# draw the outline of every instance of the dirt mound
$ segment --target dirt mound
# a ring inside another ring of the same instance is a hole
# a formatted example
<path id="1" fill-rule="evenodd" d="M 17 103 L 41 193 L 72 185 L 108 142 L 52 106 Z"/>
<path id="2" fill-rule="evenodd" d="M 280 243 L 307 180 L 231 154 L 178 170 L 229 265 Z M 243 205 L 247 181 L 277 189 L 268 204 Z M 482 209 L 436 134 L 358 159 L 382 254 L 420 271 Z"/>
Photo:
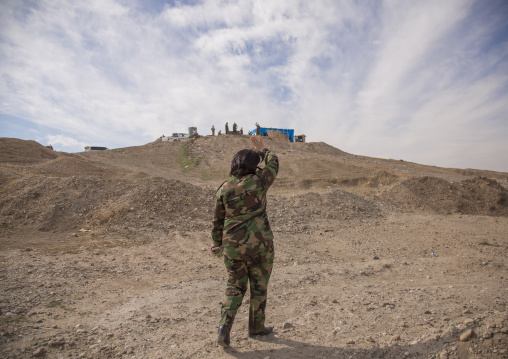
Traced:
<path id="1" fill-rule="evenodd" d="M 386 171 L 379 171 L 372 176 L 367 183 L 368 186 L 372 187 L 385 186 L 390 185 L 396 182 L 399 178 L 399 176 L 398 176 Z"/>
<path id="2" fill-rule="evenodd" d="M 281 132 L 276 130 L 267 130 L 267 135 L 277 141 L 289 143 L 290 141 L 290 139 Z"/>
<path id="3" fill-rule="evenodd" d="M 169 231 L 173 228 L 207 228 L 212 217 L 213 191 L 227 176 L 230 159 L 239 148 L 249 148 L 249 136 L 224 135 L 203 137 L 186 141 L 165 143 L 157 141 L 141 146 L 106 151 L 75 154 L 56 153 L 35 142 L 12 139 L 1 139 L 3 165 L 0 172 L 1 194 L 0 206 L 1 226 L 4 230 L 15 231 L 28 227 L 44 231 L 68 231 L 86 227 L 148 228 Z M 498 216 L 508 216 L 508 190 L 494 180 L 484 177 L 473 177 L 454 183 L 438 177 L 427 176 L 405 179 L 407 172 L 400 176 L 392 169 L 386 171 L 378 161 L 357 161 L 355 157 L 323 143 L 285 143 L 266 137 L 266 145 L 279 155 L 281 166 L 279 177 L 272 191 L 268 213 L 275 229 L 295 231 L 306 227 L 309 221 L 380 217 L 384 201 L 401 210 Z M 371 196 L 357 188 L 365 188 L 379 196 Z"/>
<path id="4" fill-rule="evenodd" d="M 458 213 L 476 215 L 503 216 L 508 216 L 508 190 L 502 186 L 497 181 L 484 177 L 476 177 L 456 183 L 447 181 L 443 179 L 434 177 L 420 177 L 406 180 L 384 192 L 380 197 L 389 202 L 398 208 L 408 210 L 420 210 L 443 214 Z"/>
<path id="5" fill-rule="evenodd" d="M 76 156 L 66 154 L 65 156 L 61 156 L 53 160 L 44 162 L 36 165 L 34 168 L 34 172 L 42 175 L 62 177 L 75 176 L 100 176 L 113 175 L 113 169 L 106 169 L 104 166 L 86 161 Z"/>
<path id="6" fill-rule="evenodd" d="M 112 168 L 121 168 L 129 171 L 142 172 L 168 179 L 177 179 L 199 185 L 207 185 L 215 187 L 227 178 L 230 168 L 230 162 L 236 152 L 245 148 L 250 148 L 251 144 L 247 135 L 222 135 L 220 136 L 207 136 L 176 142 L 163 142 L 159 140 L 145 145 L 92 153 L 86 152 L 78 154 L 83 159 Z M 276 153 L 282 163 L 280 177 L 282 183 L 287 183 L 285 177 L 291 177 L 291 183 L 304 179 L 309 176 L 332 177 L 331 171 L 337 173 L 339 164 L 333 160 L 344 157 L 345 153 L 323 143 L 314 144 L 281 142 L 270 137 L 263 137 L 264 144 Z M 319 184 L 325 185 L 326 181 L 320 179 Z"/>
<path id="7" fill-rule="evenodd" d="M 348 220 L 354 218 L 358 220 L 369 218 L 379 218 L 383 216 L 381 209 L 376 205 L 358 196 L 340 189 L 334 189 L 324 193 L 318 193 L 312 192 L 300 195 L 292 195 L 288 197 L 280 196 L 269 196 L 267 211 L 273 227 L 277 230 L 291 232 L 298 232 L 309 228 L 310 223 L 323 225 L 322 221 L 337 220 Z"/>
<path id="8" fill-rule="evenodd" d="M 369 176 L 358 176 L 351 178 L 343 178 L 339 180 L 335 180 L 334 183 L 339 183 L 345 187 L 364 186 L 374 188 L 391 185 L 395 183 L 399 180 L 399 176 L 389 172 L 385 171 L 378 171 Z"/>
<path id="9" fill-rule="evenodd" d="M 321 155 L 334 156 L 350 156 L 350 154 L 334 147 L 327 144 L 323 142 L 315 142 L 311 143 L 295 143 L 296 146 L 300 147 L 304 147 L 307 152 L 316 153 Z"/>
<path id="10" fill-rule="evenodd" d="M 0 163 L 22 164 L 37 163 L 57 158 L 59 154 L 54 151 L 45 147 L 34 141 L 30 141 L 11 138 L 0 138 Z"/>
<path id="11" fill-rule="evenodd" d="M 0 188 L 5 186 L 8 183 L 18 178 L 23 177 L 14 171 L 7 168 L 0 168 Z"/>
<path id="12" fill-rule="evenodd" d="M 26 228 L 33 228 L 42 232 L 53 231 L 63 232 L 81 229 L 114 228 L 122 233 L 128 228 L 161 230 L 167 232 L 176 229 L 205 229 L 209 227 L 213 214 L 213 189 L 204 189 L 181 181 L 147 177 L 142 176 L 134 181 L 130 179 L 110 179 L 75 176 L 66 178 L 38 176 L 31 176 L 14 182 L 0 193 L 2 197 L 0 204 L 2 220 L 1 228 L 11 232 Z M 377 217 L 383 216 L 381 210 L 374 204 L 358 196 L 342 190 L 335 189 L 323 194 L 311 192 L 306 194 L 287 197 L 281 196 L 269 196 L 268 214 L 274 230 L 294 232 L 308 228 L 309 220 L 344 220 Z"/>
<path id="13" fill-rule="evenodd" d="M 340 188 L 353 192 L 358 195 L 376 195 L 382 190 L 401 181 L 416 177 L 435 177 L 456 182 L 469 178 L 474 174 L 496 179 L 508 188 L 508 174 L 485 171 L 460 171 L 391 160 L 384 160 L 352 155 L 324 143 L 290 143 L 278 141 L 268 137 L 263 137 L 264 144 L 278 155 L 281 165 L 278 179 L 272 190 L 286 192 L 295 189 L 306 191 L 316 191 Z M 118 149 L 108 151 L 86 152 L 76 154 L 83 159 L 110 169 L 114 168 L 135 172 L 141 172 L 168 179 L 175 179 L 206 187 L 216 187 L 228 176 L 231 159 L 238 150 L 250 147 L 249 135 L 222 135 L 220 136 L 207 136 L 176 142 L 162 142 L 158 140 L 145 145 Z"/>
<path id="14" fill-rule="evenodd" d="M 459 208 L 459 213 L 499 216 L 508 216 L 508 189 L 500 185 L 497 181 L 484 177 L 475 177 L 473 178 L 467 179 L 459 183 L 458 186 L 464 200 Z"/>
<path id="15" fill-rule="evenodd" d="M 1 226 L 3 230 L 15 231 L 25 228 L 34 228 L 41 231 L 67 231 L 83 228 L 106 227 L 111 226 L 143 228 L 157 228 L 163 230 L 168 230 L 177 226 L 190 229 L 211 221 L 206 215 L 210 211 L 210 192 L 190 184 L 157 178 L 144 178 L 136 181 L 126 180 L 117 180 L 89 177 L 50 178 L 43 176 L 30 176 L 13 183 L 0 192 L 1 197 L 0 204 L 2 220 Z"/>

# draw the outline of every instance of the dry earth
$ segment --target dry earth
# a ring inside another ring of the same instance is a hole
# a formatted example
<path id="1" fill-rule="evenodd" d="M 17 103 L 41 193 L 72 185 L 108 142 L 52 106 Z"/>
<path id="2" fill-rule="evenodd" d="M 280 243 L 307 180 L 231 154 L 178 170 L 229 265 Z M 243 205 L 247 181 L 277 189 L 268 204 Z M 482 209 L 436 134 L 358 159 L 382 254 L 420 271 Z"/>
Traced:
<path id="1" fill-rule="evenodd" d="M 275 235 L 276 262 L 269 288 L 267 324 L 276 326 L 275 333 L 260 340 L 247 337 L 248 305 L 241 306 L 233 331 L 231 347 L 225 350 L 216 345 L 217 323 L 226 280 L 223 262 L 208 254 L 214 191 L 226 178 L 233 153 L 250 145 L 247 136 L 224 135 L 170 143 L 156 141 L 143 146 L 74 154 L 53 152 L 33 141 L 0 138 L 0 358 L 271 358 L 508 358 L 508 173 L 440 168 L 393 160 L 354 156 L 322 143 L 284 143 L 267 137 L 265 144 L 280 156 L 281 172 L 268 198 L 268 212 Z"/>

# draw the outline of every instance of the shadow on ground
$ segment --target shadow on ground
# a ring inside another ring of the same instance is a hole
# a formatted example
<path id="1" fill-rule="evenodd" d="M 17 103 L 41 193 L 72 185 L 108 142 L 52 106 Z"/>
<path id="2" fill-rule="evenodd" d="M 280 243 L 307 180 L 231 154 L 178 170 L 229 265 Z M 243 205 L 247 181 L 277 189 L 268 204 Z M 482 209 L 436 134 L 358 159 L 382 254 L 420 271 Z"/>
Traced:
<path id="1" fill-rule="evenodd" d="M 304 358 L 338 358 L 367 359 L 382 358 L 386 359 L 395 358 L 427 358 L 433 354 L 438 354 L 446 343 L 454 342 L 455 341 L 452 337 L 435 339 L 409 346 L 402 346 L 394 345 L 390 347 L 382 348 L 361 349 L 353 348 L 341 348 L 329 346 L 322 346 L 289 339 L 279 338 L 272 336 L 258 340 L 260 340 L 268 343 L 272 343 L 283 347 L 274 349 L 246 351 L 241 352 L 232 347 L 224 349 L 224 353 L 238 359 L 279 358 L 293 359 Z"/>

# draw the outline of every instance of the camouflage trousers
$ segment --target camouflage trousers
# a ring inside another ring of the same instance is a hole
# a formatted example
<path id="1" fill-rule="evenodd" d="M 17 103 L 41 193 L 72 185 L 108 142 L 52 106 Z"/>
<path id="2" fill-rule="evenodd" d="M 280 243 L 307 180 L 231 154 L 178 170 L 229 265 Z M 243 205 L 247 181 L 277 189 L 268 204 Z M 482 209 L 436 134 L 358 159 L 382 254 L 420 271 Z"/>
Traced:
<path id="1" fill-rule="evenodd" d="M 251 250 L 238 250 L 234 251 L 226 246 L 224 260 L 228 274 L 228 281 L 224 299 L 221 310 L 221 318 L 220 325 L 226 325 L 231 329 L 236 315 L 236 314 L 241 305 L 246 292 L 248 283 L 250 283 L 249 333 L 252 334 L 264 330 L 265 314 L 267 295 L 267 288 L 273 266 L 274 256 L 273 244 L 271 240 L 264 242 L 265 246 L 261 246 L 254 254 Z"/>

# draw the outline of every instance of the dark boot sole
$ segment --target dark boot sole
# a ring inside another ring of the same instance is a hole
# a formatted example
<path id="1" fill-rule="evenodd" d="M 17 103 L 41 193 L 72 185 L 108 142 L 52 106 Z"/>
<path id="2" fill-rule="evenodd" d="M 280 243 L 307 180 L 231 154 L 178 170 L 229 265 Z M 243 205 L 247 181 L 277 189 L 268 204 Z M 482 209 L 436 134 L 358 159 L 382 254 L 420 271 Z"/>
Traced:
<path id="1" fill-rule="evenodd" d="M 219 335 L 218 338 L 218 342 L 217 340 L 218 345 L 219 345 L 225 348 L 229 347 L 229 344 L 226 343 L 226 335 Z"/>
<path id="2" fill-rule="evenodd" d="M 256 333 L 249 333 L 249 335 L 250 337 L 265 336 L 269 335 L 274 332 L 272 327 L 267 327 L 264 331 Z"/>

